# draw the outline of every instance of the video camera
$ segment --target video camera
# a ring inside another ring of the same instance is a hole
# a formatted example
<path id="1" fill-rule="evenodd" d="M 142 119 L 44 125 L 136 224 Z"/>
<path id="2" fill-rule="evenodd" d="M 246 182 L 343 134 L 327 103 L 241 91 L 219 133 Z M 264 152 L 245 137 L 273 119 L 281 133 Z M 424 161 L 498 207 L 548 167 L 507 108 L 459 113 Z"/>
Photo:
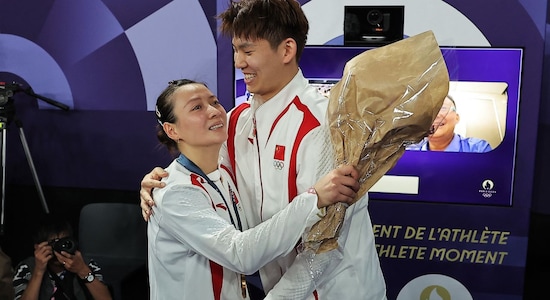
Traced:
<path id="1" fill-rule="evenodd" d="M 8 101 L 13 95 L 13 94 L 21 89 L 21 86 L 17 83 L 10 83 L 0 82 L 0 106 L 5 105 Z"/>
<path id="2" fill-rule="evenodd" d="M 77 249 L 77 243 L 73 238 L 69 237 L 64 237 L 62 238 L 58 238 L 53 240 L 49 242 L 49 245 L 52 246 L 53 250 L 60 253 L 62 251 L 69 252 L 67 253 L 74 254 Z"/>

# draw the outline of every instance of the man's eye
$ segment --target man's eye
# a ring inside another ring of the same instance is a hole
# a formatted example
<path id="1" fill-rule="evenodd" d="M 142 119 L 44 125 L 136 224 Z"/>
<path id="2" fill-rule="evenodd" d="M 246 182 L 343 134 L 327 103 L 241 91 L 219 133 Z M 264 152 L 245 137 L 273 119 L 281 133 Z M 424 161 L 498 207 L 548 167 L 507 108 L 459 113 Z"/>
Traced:
<path id="1" fill-rule="evenodd" d="M 200 110 L 202 106 L 201 105 L 197 105 L 193 107 L 192 110 Z"/>

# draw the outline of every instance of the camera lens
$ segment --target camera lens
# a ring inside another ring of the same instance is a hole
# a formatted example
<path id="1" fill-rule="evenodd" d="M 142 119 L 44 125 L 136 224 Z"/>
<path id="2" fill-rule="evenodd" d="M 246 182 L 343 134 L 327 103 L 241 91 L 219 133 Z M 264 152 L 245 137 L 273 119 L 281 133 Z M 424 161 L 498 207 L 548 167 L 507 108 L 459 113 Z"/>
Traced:
<path id="1" fill-rule="evenodd" d="M 72 238 L 68 237 L 63 237 L 65 238 L 56 239 L 53 244 L 52 246 L 55 251 L 59 252 L 64 251 L 74 255 L 75 252 L 77 247 L 76 243 Z"/>
<path id="2" fill-rule="evenodd" d="M 367 21 L 372 25 L 377 25 L 381 23 L 383 18 L 383 17 L 382 13 L 378 10 L 372 10 L 368 12 L 367 17 Z"/>

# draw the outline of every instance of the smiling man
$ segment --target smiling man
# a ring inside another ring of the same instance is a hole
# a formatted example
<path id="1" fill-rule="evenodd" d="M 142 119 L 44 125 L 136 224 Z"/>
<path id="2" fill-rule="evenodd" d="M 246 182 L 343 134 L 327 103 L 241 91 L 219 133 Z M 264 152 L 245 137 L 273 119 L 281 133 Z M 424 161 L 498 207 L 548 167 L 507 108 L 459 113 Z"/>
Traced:
<path id="1" fill-rule="evenodd" d="M 441 108 L 433 124 L 434 132 L 419 143 L 407 147 L 407 150 L 434 151 L 461 152 L 472 152 L 481 153 L 491 151 L 492 149 L 491 145 L 485 140 L 473 137 L 464 137 L 454 132 L 456 124 L 460 121 L 460 117 L 456 110 L 456 104 L 454 100 L 451 96 L 447 95 Z"/>

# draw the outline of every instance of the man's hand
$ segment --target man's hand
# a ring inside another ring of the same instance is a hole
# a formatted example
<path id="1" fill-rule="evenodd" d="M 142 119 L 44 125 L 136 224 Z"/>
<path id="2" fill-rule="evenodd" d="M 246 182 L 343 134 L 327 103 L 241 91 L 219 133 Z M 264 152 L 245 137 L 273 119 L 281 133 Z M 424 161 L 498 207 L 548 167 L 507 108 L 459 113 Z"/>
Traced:
<path id="1" fill-rule="evenodd" d="M 320 208 L 333 204 L 337 202 L 341 202 L 349 204 L 353 204 L 356 194 L 360 187 L 358 180 L 359 174 L 355 167 L 348 165 L 342 165 L 328 173 L 328 174 L 322 177 L 314 186 L 316 192 L 318 197 L 318 208 Z"/>
<path id="2" fill-rule="evenodd" d="M 152 207 L 155 205 L 152 196 L 152 192 L 153 188 L 161 188 L 165 186 L 165 183 L 160 181 L 162 178 L 168 176 L 168 174 L 163 168 L 159 167 L 155 167 L 151 172 L 145 175 L 141 182 L 140 197 L 140 206 L 142 210 L 142 215 L 145 221 L 148 221 L 150 216 L 152 213 Z"/>
<path id="3" fill-rule="evenodd" d="M 46 241 L 43 242 L 35 245 L 34 253 L 35 261 L 35 269 L 40 271 L 43 272 L 46 270 L 48 261 L 53 257 L 53 250 L 51 245 Z"/>
<path id="4" fill-rule="evenodd" d="M 78 275 L 82 279 L 90 270 L 88 266 L 85 262 L 82 256 L 80 251 L 76 250 L 75 254 L 71 254 L 65 251 L 58 252 L 54 250 L 54 253 L 57 259 L 63 266 L 67 270 Z"/>

